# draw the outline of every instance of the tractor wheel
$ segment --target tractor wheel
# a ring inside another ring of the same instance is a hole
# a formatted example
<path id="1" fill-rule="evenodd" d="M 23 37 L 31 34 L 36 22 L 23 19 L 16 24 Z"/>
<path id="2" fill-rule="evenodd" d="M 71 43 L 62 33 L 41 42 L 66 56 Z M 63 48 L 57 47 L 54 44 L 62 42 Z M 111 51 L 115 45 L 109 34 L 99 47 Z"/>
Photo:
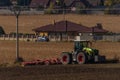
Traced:
<path id="1" fill-rule="evenodd" d="M 72 54 L 66 53 L 62 53 L 61 58 L 61 63 L 64 64 L 71 64 L 72 62 Z"/>
<path id="2" fill-rule="evenodd" d="M 77 58 L 76 59 L 78 64 L 85 64 L 87 62 L 87 58 L 85 54 L 83 52 L 79 52 L 77 55 Z"/>

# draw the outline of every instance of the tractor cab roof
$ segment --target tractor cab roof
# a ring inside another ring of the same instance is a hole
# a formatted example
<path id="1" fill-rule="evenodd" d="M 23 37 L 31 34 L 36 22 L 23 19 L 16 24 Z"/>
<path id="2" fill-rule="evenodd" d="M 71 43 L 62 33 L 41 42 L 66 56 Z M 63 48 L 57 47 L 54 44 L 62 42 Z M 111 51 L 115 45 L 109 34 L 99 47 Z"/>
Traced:
<path id="1" fill-rule="evenodd" d="M 74 40 L 74 42 L 91 42 L 88 40 Z"/>

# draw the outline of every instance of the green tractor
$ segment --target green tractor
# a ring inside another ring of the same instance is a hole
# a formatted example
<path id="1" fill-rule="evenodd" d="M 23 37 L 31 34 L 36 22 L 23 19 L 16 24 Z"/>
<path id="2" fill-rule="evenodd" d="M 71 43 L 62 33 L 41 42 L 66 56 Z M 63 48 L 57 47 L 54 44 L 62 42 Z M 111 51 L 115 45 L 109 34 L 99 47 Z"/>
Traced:
<path id="1" fill-rule="evenodd" d="M 99 55 L 99 50 L 90 48 L 91 44 L 92 45 L 90 41 L 74 41 L 74 51 L 70 52 L 62 52 L 61 56 L 61 60 L 62 64 L 70 64 L 74 63 L 81 64 L 92 63 L 96 62 L 105 61 L 105 57 Z"/>

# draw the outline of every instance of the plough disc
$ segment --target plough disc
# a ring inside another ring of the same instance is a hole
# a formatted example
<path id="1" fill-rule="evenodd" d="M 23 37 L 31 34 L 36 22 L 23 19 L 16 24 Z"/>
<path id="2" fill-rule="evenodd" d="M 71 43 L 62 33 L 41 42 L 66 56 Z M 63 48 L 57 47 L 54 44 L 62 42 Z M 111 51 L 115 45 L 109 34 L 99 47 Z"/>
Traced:
<path id="1" fill-rule="evenodd" d="M 53 59 L 48 59 L 40 60 L 36 60 L 32 61 L 24 62 L 21 63 L 22 66 L 26 66 L 37 65 L 52 65 L 61 64 L 61 60 L 58 58 L 51 58 Z"/>

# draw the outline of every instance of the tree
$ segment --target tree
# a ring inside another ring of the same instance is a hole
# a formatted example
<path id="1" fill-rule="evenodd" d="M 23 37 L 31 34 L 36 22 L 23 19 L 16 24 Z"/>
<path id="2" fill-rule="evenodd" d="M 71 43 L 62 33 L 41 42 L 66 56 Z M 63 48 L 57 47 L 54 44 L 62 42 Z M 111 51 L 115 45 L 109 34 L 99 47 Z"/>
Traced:
<path id="1" fill-rule="evenodd" d="M 115 4 L 120 4 L 120 0 L 106 0 L 104 4 L 106 4 L 104 5 L 108 7 L 105 9 L 105 14 L 117 14 L 118 11 L 117 10 L 113 10 L 115 9 L 113 8 Z"/>
<path id="2" fill-rule="evenodd" d="M 64 0 L 56 0 L 56 5 L 62 7 L 64 3 Z"/>
<path id="3" fill-rule="evenodd" d="M 120 0 L 105 0 L 104 5 L 110 7 L 114 5 L 115 4 L 120 4 Z"/>
<path id="4" fill-rule="evenodd" d="M 80 5 L 76 5 L 76 13 L 81 14 L 85 14 L 86 13 L 85 8 L 85 7 L 79 4 Z"/>
<path id="5" fill-rule="evenodd" d="M 52 2 L 51 2 L 49 7 L 47 8 L 49 9 L 46 9 L 45 13 L 50 14 L 54 13 L 53 12 L 54 7 L 54 3 Z"/>
<path id="6" fill-rule="evenodd" d="M 56 5 L 59 6 L 61 5 L 61 0 L 56 0 Z"/>
<path id="7" fill-rule="evenodd" d="M 115 3 L 118 4 L 120 3 L 120 0 L 114 0 Z"/>
<path id="8" fill-rule="evenodd" d="M 104 0 L 100 0 L 100 1 L 99 5 L 102 6 L 104 6 Z"/>
<path id="9" fill-rule="evenodd" d="M 113 5 L 114 4 L 114 0 L 105 0 L 104 5 L 109 7 Z"/>

